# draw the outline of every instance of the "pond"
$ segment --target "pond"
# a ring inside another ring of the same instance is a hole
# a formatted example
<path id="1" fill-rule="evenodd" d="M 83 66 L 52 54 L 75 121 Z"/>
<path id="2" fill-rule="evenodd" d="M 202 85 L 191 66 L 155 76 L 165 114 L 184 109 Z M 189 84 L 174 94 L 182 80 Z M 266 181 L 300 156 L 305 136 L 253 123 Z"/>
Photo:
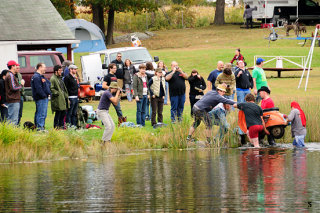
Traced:
<path id="1" fill-rule="evenodd" d="M 160 151 L 145 151 L 129 155 L 113 156 L 101 159 L 71 160 L 35 163 L 13 164 L 0 164 L 0 212 L 91 212 L 122 212 L 126 211 L 135 212 L 232 212 L 303 212 L 316 211 L 320 209 L 320 144 L 308 144 L 308 149 L 294 149 L 290 147 L 255 149 L 251 148 L 241 149 L 219 149 Z"/>

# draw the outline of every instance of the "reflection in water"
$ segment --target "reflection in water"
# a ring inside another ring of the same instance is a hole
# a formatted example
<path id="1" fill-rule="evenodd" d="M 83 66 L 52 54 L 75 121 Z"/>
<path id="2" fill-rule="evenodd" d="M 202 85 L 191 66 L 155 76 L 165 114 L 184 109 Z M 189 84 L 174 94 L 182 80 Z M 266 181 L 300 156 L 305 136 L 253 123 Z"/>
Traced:
<path id="1" fill-rule="evenodd" d="M 106 158 L 100 161 L 88 161 L 74 160 L 48 163 L 0 165 L 0 212 L 25 211 L 55 212 L 60 211 L 95 211 L 99 212 L 114 211 L 130 211 L 143 212 L 147 211 L 212 212 L 219 211 L 226 212 L 279 212 L 284 211 L 293 212 L 297 211 L 301 212 L 314 211 L 320 209 L 319 161 L 320 153 L 316 151 L 312 152 L 301 149 L 294 150 L 293 149 L 231 149 L 209 150 L 179 151 L 154 151 L 136 155 L 128 155 Z"/>

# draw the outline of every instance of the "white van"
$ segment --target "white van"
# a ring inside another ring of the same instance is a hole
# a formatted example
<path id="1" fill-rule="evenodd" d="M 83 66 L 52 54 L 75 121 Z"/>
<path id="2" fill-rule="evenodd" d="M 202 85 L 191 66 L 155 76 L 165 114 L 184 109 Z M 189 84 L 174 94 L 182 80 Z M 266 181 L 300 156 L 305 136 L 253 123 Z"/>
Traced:
<path id="1" fill-rule="evenodd" d="M 311 0 L 253 0 L 244 0 L 244 3 L 250 5 L 251 8 L 257 7 L 257 11 L 253 11 L 253 19 L 262 20 L 260 21 L 268 23 L 270 22 L 277 26 L 278 21 L 287 21 L 288 23 L 294 21 L 299 18 L 299 22 L 310 23 L 320 21 L 320 8 L 319 4 Z"/>

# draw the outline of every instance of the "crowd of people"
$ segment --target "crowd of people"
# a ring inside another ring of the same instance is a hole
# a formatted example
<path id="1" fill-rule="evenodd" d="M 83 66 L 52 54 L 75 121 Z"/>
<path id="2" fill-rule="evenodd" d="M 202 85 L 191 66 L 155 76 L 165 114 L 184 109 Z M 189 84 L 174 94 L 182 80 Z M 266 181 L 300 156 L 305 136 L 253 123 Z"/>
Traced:
<path id="1" fill-rule="evenodd" d="M 167 104 L 170 97 L 170 116 L 172 124 L 182 121 L 186 95 L 186 80 L 190 84 L 189 98 L 191 109 L 191 114 L 194 118 L 194 122 L 190 128 L 187 140 L 192 141 L 196 129 L 203 120 L 206 127 L 207 144 L 221 140 L 230 127 L 226 118 L 228 111 L 238 109 L 244 112 L 248 132 L 239 131 L 241 138 L 241 144 L 246 144 L 246 134 L 249 140 L 255 147 L 259 147 L 259 140 L 267 134 L 269 145 L 274 146 L 275 142 L 266 127 L 263 117 L 263 109 L 274 108 L 274 104 L 270 96 L 271 90 L 263 69 L 264 59 L 258 58 L 251 75 L 247 68 L 243 57 L 240 53 L 240 49 L 236 49 L 236 54 L 228 64 L 218 60 L 217 68 L 210 73 L 206 82 L 197 70 L 193 69 L 189 75 L 181 69 L 176 61 L 171 62 L 170 70 L 168 70 L 163 61 L 159 61 L 156 70 L 151 62 L 140 64 L 137 70 L 129 59 L 122 60 L 122 53 L 117 53 L 117 58 L 108 65 L 108 74 L 104 77 L 102 86 L 105 90 L 101 96 L 97 112 L 99 118 L 105 127 L 102 142 L 110 142 L 115 129 L 115 125 L 109 113 L 110 104 L 114 105 L 118 118 L 118 125 L 128 120 L 123 115 L 119 99 L 124 91 L 129 102 L 136 101 L 136 125 L 146 126 L 146 120 L 151 120 L 151 125 L 155 128 L 163 123 L 163 106 Z M 54 128 L 63 129 L 77 126 L 77 117 L 79 80 L 77 76 L 77 65 L 69 64 L 64 68 L 58 65 L 54 66 L 54 73 L 50 79 L 46 79 L 44 75 L 46 68 L 45 63 L 39 63 L 31 80 L 32 95 L 36 105 L 34 120 L 37 130 L 44 131 L 48 105 L 48 98 L 51 97 L 51 108 L 54 113 Z M 19 125 L 22 113 L 24 88 L 24 82 L 19 71 L 19 65 L 14 61 L 8 61 L 8 70 L 2 71 L 0 80 L 1 96 L 1 121 L 7 121 L 15 125 Z M 306 121 L 305 116 L 298 103 L 294 102 L 291 104 L 292 110 L 287 119 L 292 123 L 292 133 L 294 138 L 294 145 L 299 147 L 304 146 L 304 138 L 306 134 Z M 219 133 L 213 137 L 212 132 L 213 125 L 220 126 Z M 235 67 L 231 64 L 236 61 Z M 236 93 L 237 102 L 234 101 Z M 261 106 L 257 105 L 261 102 Z"/>

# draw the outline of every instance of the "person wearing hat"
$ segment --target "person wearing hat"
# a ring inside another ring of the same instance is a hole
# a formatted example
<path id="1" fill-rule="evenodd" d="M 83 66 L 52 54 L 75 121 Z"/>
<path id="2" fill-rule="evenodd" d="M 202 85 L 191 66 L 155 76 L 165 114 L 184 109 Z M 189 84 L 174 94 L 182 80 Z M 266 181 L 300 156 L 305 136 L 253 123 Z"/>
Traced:
<path id="1" fill-rule="evenodd" d="M 189 130 L 189 134 L 188 135 L 187 140 L 191 140 L 191 138 L 196 129 L 200 124 L 202 120 L 206 126 L 206 133 L 207 141 L 210 145 L 211 141 L 212 121 L 208 112 L 212 110 L 214 107 L 220 103 L 226 104 L 233 105 L 237 103 L 232 100 L 224 98 L 224 94 L 226 93 L 226 86 L 225 86 L 221 84 L 217 86 L 216 91 L 210 91 L 205 94 L 200 100 L 195 103 L 192 110 L 193 110 L 194 116 L 194 121 L 192 125 Z"/>
<path id="2" fill-rule="evenodd" d="M 64 82 L 67 89 L 68 95 L 69 95 L 68 98 L 70 102 L 70 103 L 69 107 L 67 111 L 66 122 L 69 127 L 71 127 L 75 128 L 77 125 L 77 119 L 78 101 L 78 97 L 79 81 L 77 75 L 77 71 L 78 67 L 77 66 L 72 64 L 68 67 L 70 73 L 64 78 Z"/>
<path id="3" fill-rule="evenodd" d="M 120 93 L 121 89 L 118 88 L 118 86 L 117 82 L 111 82 L 111 83 L 108 87 L 108 88 L 101 96 L 97 111 L 98 118 L 100 119 L 105 127 L 105 129 L 102 138 L 103 143 L 108 142 L 110 142 L 115 128 L 115 125 L 109 113 L 109 110 L 111 103 L 116 106 L 117 105 L 119 101 Z M 115 96 L 112 95 L 115 94 Z"/>
<path id="4" fill-rule="evenodd" d="M 165 79 L 162 72 L 163 72 L 161 68 L 157 68 L 155 71 L 155 76 L 154 76 L 149 80 L 148 85 L 150 89 L 151 104 L 152 110 L 151 123 L 153 127 L 157 124 L 156 119 L 156 114 L 158 114 L 158 123 L 162 123 L 163 121 L 163 114 L 162 116 L 164 102 L 165 92 L 166 92 L 165 87 Z"/>
<path id="5" fill-rule="evenodd" d="M 5 83 L 5 79 L 6 75 L 8 72 L 8 70 L 3 70 L 0 75 L 0 114 L 1 114 L 0 118 L 0 122 L 5 122 L 7 120 L 8 114 L 8 109 L 6 104 L 6 100 Z"/>
<path id="6" fill-rule="evenodd" d="M 262 67 L 263 67 L 263 63 L 265 60 L 261 58 L 258 58 L 256 61 L 256 65 L 252 72 L 253 83 L 254 95 L 256 95 L 256 103 L 259 103 L 261 100 L 261 98 L 258 92 L 259 89 L 263 86 L 265 86 L 269 88 L 270 91 L 270 87 L 268 85 L 265 73 Z"/>
<path id="7" fill-rule="evenodd" d="M 48 100 L 48 96 L 52 94 L 51 93 L 50 87 L 51 85 L 50 81 L 46 79 L 44 75 L 46 70 L 46 65 L 43 63 L 38 63 L 36 67 L 36 71 L 32 77 L 31 80 L 32 95 L 36 105 L 36 110 L 34 120 L 34 122 L 36 126 L 38 131 L 45 131 L 45 121 L 47 116 Z"/>
<path id="8" fill-rule="evenodd" d="M 258 91 L 259 94 L 262 99 L 261 104 L 261 106 L 262 110 L 267 109 L 274 108 L 275 106 L 273 101 L 270 96 L 270 92 L 271 93 L 268 87 L 264 86 L 262 86 Z M 270 134 L 271 135 L 267 135 L 269 145 L 271 146 L 275 146 L 276 144 L 274 139 L 272 135 Z M 263 133 L 260 137 L 259 135 L 259 140 L 262 140 L 261 144 L 262 143 L 263 143 L 264 134 Z"/>
<path id="9" fill-rule="evenodd" d="M 7 64 L 9 71 L 6 75 L 5 80 L 6 104 L 7 102 L 6 106 L 8 107 L 8 121 L 13 124 L 16 125 L 18 124 L 18 120 L 20 104 L 21 96 L 20 92 L 21 86 L 18 81 L 18 80 L 15 76 L 16 72 L 17 74 L 17 69 L 16 69 L 19 64 L 13 60 L 10 60 Z"/>

